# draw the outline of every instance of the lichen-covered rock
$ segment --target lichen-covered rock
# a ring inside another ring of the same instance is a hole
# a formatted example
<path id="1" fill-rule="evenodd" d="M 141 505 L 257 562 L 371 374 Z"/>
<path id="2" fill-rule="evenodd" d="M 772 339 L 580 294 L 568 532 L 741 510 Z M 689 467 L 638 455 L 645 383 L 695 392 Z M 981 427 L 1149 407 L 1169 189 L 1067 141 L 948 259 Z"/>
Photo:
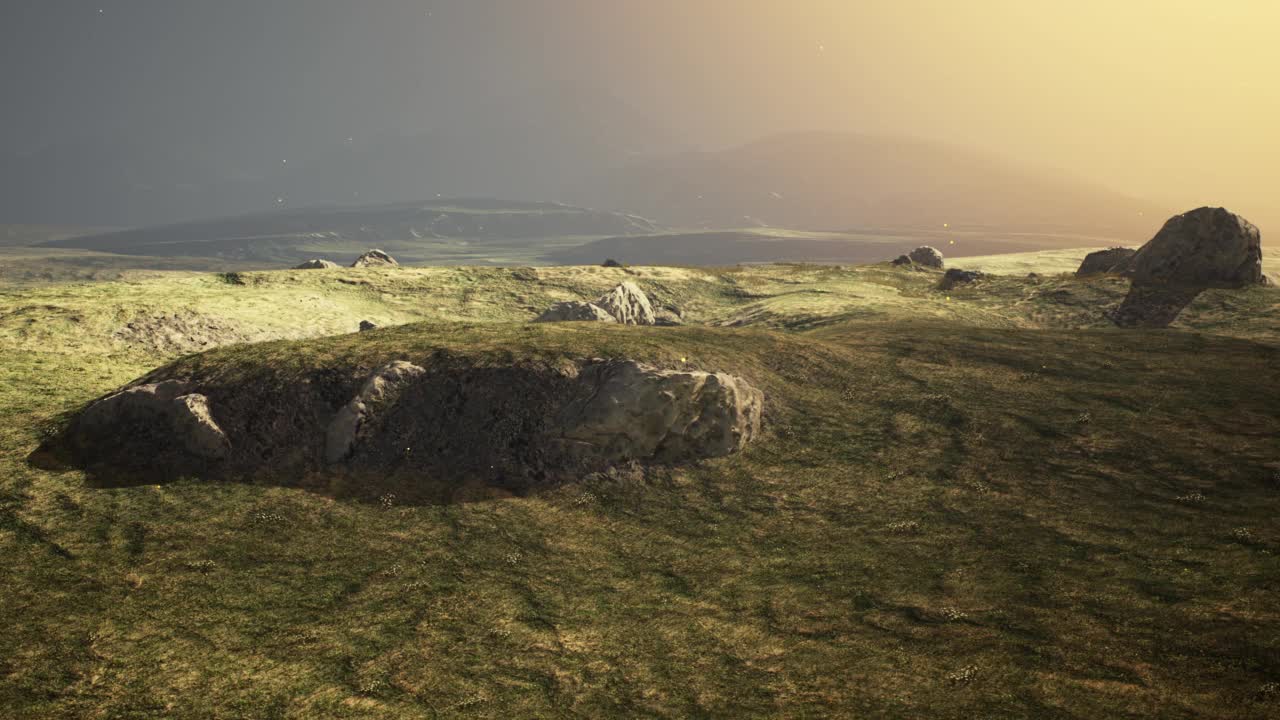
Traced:
<path id="1" fill-rule="evenodd" d="M 387 253 L 379 249 L 371 249 L 356 259 L 350 267 L 357 268 L 396 266 L 400 264 L 391 256 Z"/>
<path id="2" fill-rule="evenodd" d="M 1120 307 L 1109 316 L 1122 327 L 1165 327 L 1204 290 L 1213 288 L 1230 289 L 1259 284 L 1263 282 L 1261 240 L 1259 229 L 1243 218 L 1222 208 L 1205 207 L 1176 216 L 1167 221 L 1154 238 L 1137 251 L 1129 263 L 1132 283 L 1130 292 Z"/>
<path id="3" fill-rule="evenodd" d="M 563 438 L 586 454 L 597 455 L 612 462 L 635 459 L 674 462 L 727 455 L 740 450 L 760 432 L 764 394 L 740 378 L 721 373 L 663 370 L 632 361 L 597 362 L 583 369 L 580 379 L 594 386 L 590 396 L 566 409 Z"/>
<path id="4" fill-rule="evenodd" d="M 554 322 L 593 321 L 612 323 L 617 322 L 614 316 L 594 303 L 575 301 L 557 303 L 537 317 L 534 321 L 539 323 Z"/>
<path id="5" fill-rule="evenodd" d="M 1129 248 L 1119 247 L 1115 247 L 1104 250 L 1096 251 L 1088 254 L 1084 259 L 1076 272 L 1076 277 L 1086 277 L 1101 274 L 1127 274 L 1131 272 L 1130 264 L 1137 251 Z"/>
<path id="6" fill-rule="evenodd" d="M 360 432 L 370 416 L 393 404 L 409 381 L 420 376 L 426 371 L 422 368 L 404 361 L 395 361 L 378 369 L 367 380 L 357 396 L 340 409 L 328 426 L 325 436 L 325 460 L 329 463 L 338 463 L 349 455 L 360 436 Z"/>
<path id="7" fill-rule="evenodd" d="M 938 269 L 944 268 L 944 259 L 942 253 L 935 248 L 928 246 L 921 246 L 911 251 L 908 255 L 908 259 L 917 264 L 927 267 Z"/>
<path id="8" fill-rule="evenodd" d="M 314 258 L 306 261 L 294 267 L 294 269 L 302 270 L 319 269 L 334 269 L 340 267 L 335 263 L 324 259 Z"/>
<path id="9" fill-rule="evenodd" d="M 612 315 L 618 323 L 626 325 L 655 325 L 655 316 L 650 300 L 641 288 L 633 282 L 625 281 L 595 301 L 594 304 Z"/>

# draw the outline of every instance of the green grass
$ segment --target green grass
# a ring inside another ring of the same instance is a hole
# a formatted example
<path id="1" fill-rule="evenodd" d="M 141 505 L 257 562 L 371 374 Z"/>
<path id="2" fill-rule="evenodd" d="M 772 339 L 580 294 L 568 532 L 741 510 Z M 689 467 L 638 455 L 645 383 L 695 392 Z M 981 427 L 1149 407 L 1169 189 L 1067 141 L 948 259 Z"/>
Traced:
<path id="1" fill-rule="evenodd" d="M 1280 679 L 1280 534 L 1277 530 L 1280 448 L 1280 290 L 1206 294 L 1171 331 L 1124 332 L 1103 326 L 1098 310 L 1124 292 L 1115 281 L 1003 276 L 945 294 L 932 289 L 939 275 L 870 267 L 771 266 L 736 269 L 458 268 L 151 276 L 126 282 L 41 285 L 0 290 L 0 607 L 0 707 L 11 717 L 1062 717 L 1266 718 L 1280 712 L 1280 698 L 1265 689 Z M 199 482 L 111 489 L 90 488 L 80 473 L 36 470 L 24 458 L 78 406 L 166 362 L 231 374 L 269 365 L 285 376 L 312 368 L 424 356 L 439 348 L 493 358 L 619 356 L 740 373 L 766 389 L 767 437 L 744 454 L 695 466 L 589 477 L 538 496 L 436 506 L 346 500 L 286 485 Z M 525 324 L 551 301 L 593 295 L 628 277 L 685 312 L 690 328 Z M 260 341 L 187 357 L 188 343 L 120 332 L 127 322 L 177 313 L 207 338 Z M 399 327 L 350 335 L 361 318 Z"/>

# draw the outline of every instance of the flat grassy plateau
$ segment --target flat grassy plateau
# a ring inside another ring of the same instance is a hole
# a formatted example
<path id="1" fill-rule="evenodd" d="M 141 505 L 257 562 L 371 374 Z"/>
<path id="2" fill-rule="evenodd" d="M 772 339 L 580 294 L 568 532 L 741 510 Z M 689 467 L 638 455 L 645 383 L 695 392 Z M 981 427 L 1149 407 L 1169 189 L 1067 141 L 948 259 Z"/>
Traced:
<path id="1" fill-rule="evenodd" d="M 1004 274 L 944 293 L 934 289 L 940 274 L 888 268 L 781 265 L 718 270 L 671 268 L 451 268 L 123 275 L 119 281 L 0 285 L 0 716 L 20 718 L 814 717 L 1259 718 L 1280 716 L 1280 289 L 1206 292 L 1171 330 L 1131 332 L 1108 327 L 1100 312 L 1124 296 L 1124 281 L 1069 277 L 1083 251 L 962 260 L 955 264 Z M 743 454 L 694 466 L 592 476 L 531 497 L 416 506 L 390 486 L 362 498 L 277 484 L 182 481 L 162 486 L 91 487 L 80 473 L 37 470 L 26 457 L 83 404 L 169 361 L 213 365 L 228 373 L 390 359 L 439 349 L 514 358 L 615 356 L 741 374 L 766 391 L 766 437 Z M 555 300 L 590 298 L 627 278 L 685 314 L 686 328 L 527 324 Z M 355 335 L 363 318 L 385 327 Z"/>

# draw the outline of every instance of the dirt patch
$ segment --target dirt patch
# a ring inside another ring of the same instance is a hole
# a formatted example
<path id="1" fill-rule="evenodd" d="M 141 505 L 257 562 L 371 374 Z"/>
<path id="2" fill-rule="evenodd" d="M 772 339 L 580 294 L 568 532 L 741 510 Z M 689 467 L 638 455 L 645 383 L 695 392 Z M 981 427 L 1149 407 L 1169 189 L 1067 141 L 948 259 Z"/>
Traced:
<path id="1" fill-rule="evenodd" d="M 218 346 L 249 341 L 248 335 L 230 322 L 217 318 L 206 316 L 191 310 L 169 313 L 136 315 L 113 334 L 114 339 L 134 347 L 168 355 L 201 351 Z"/>

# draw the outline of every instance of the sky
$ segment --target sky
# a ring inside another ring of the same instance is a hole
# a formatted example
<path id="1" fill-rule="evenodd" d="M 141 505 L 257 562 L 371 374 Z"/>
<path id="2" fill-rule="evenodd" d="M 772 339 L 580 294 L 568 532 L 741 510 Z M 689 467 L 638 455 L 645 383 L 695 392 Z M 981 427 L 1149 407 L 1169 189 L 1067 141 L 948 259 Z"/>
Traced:
<path id="1" fill-rule="evenodd" d="M 357 136 L 416 132 L 465 117 L 503 95 L 557 84 L 601 88 L 623 98 L 691 147 L 717 148 L 780 132 L 827 130 L 911 135 L 985 149 L 1177 207 L 1226 205 L 1266 228 L 1280 226 L 1280 3 L 1263 0 L 967 0 L 361 0 L 6 0 L 0 9 L 0 151 L 27 151 L 88 136 L 126 132 L 163 143 L 174 139 L 215 146 L 229 173 Z"/>

